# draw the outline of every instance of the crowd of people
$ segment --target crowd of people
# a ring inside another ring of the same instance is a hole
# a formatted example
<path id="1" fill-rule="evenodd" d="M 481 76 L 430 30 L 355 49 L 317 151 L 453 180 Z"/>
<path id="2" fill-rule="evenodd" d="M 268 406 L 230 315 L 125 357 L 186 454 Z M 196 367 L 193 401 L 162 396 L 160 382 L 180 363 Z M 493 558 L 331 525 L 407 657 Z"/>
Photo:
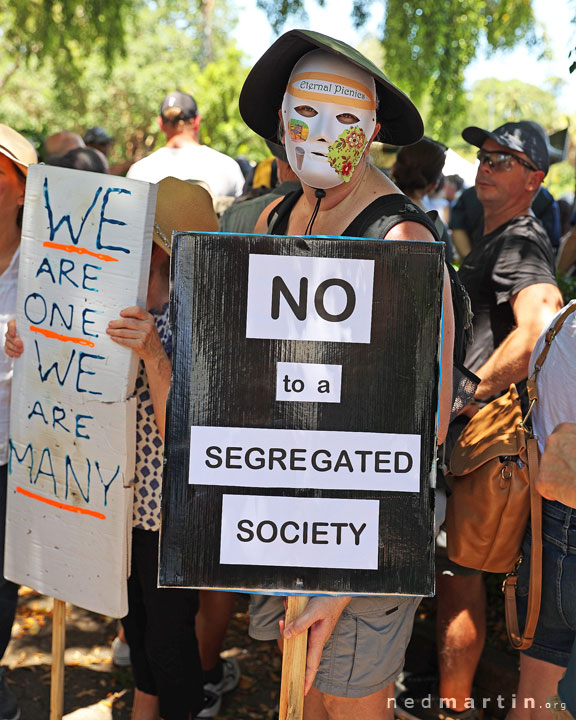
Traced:
<path id="1" fill-rule="evenodd" d="M 458 176 L 443 177 L 446 146 L 426 136 L 418 108 L 372 62 L 344 43 L 311 31 L 293 30 L 280 37 L 253 67 L 240 93 L 240 111 L 247 125 L 267 142 L 272 158 L 252 169 L 202 144 L 200 111 L 192 95 L 175 90 L 164 97 L 158 121 L 167 144 L 133 164 L 108 165 L 112 138 L 101 128 L 89 128 L 83 136 L 67 130 L 46 137 L 42 154 L 49 165 L 102 173 L 109 172 L 152 183 L 171 177 L 203 186 L 210 194 L 221 231 L 281 235 L 317 235 L 445 242 L 447 260 L 460 262 L 459 276 L 471 302 L 474 336 L 466 351 L 465 367 L 474 375 L 474 390 L 454 414 L 453 345 L 457 333 L 448 270 L 444 270 L 443 343 L 438 441 L 443 459 L 471 416 L 514 383 L 523 387 L 546 332 L 564 304 L 555 277 L 556 262 L 565 273 L 576 271 L 576 231 L 562 226 L 559 205 L 542 185 L 550 164 L 549 143 L 544 129 L 534 121 L 507 122 L 494 129 L 464 128 L 461 137 L 477 150 L 476 186 L 466 189 Z M 256 639 L 280 641 L 309 630 L 305 680 L 304 720 L 392 719 L 396 703 L 420 718 L 476 720 L 482 711 L 472 703 L 474 677 L 486 637 L 486 596 L 482 572 L 455 564 L 447 555 L 444 531 L 436 536 L 438 676 L 430 685 L 413 678 L 394 700 L 419 598 L 404 596 L 354 597 L 314 596 L 301 616 L 285 624 L 282 597 L 253 596 L 250 607 L 250 632 Z M 117 663 L 132 663 L 136 688 L 132 720 L 187 720 L 218 716 L 222 694 L 234 690 L 241 676 L 237 661 L 219 656 L 235 601 L 233 593 L 157 588 L 159 505 L 136 494 L 128 614 L 113 647 Z M 534 645 L 520 656 L 520 688 L 509 720 L 546 720 L 546 698 L 558 692 L 571 702 L 560 678 L 570 663 L 576 664 L 576 437 L 576 312 L 559 337 L 554 356 L 538 379 L 541 401 L 533 414 L 543 458 L 538 487 L 544 498 L 544 556 L 542 610 Z M 131 348 L 139 357 L 136 480 L 159 496 L 162 472 L 148 461 L 148 447 L 161 457 L 165 435 L 165 405 L 171 378 L 171 330 L 168 319 L 170 243 L 154 240 L 146 306 L 122 309 L 106 330 L 113 341 Z M 14 322 L 19 250 L 27 168 L 38 161 L 35 148 L 16 130 L 0 124 L 0 330 L 6 341 L 0 356 L 0 543 L 3 547 L 8 467 L 9 408 L 12 360 L 26 351 Z M 18 588 L 5 579 L 0 586 L 0 658 L 9 642 Z M 377 141 L 400 147 L 389 175 L 370 161 L 370 147 Z M 0 720 L 18 720 L 18 701 L 0 673 Z M 448 491 L 440 462 L 437 506 Z M 313 91 L 300 89 L 301 77 L 316 81 Z M 520 595 L 526 590 L 528 559 L 520 577 Z M 440 225 L 426 212 L 435 206 L 441 209 Z M 351 92 L 336 92 L 334 82 Z"/>

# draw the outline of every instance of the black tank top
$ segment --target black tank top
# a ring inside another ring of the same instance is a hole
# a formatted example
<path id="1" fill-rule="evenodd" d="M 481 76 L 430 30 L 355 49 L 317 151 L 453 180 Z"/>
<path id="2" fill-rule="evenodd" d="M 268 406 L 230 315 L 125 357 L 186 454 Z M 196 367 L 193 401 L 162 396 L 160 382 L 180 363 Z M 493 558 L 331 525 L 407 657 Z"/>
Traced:
<path id="1" fill-rule="evenodd" d="M 357 237 L 383 239 L 394 226 L 402 222 L 409 221 L 420 223 L 429 229 L 435 240 L 439 240 L 438 232 L 432 219 L 406 196 L 399 193 L 393 193 L 376 198 L 372 203 L 362 210 L 340 235 L 344 237 Z M 268 218 L 268 234 L 277 235 L 286 235 L 290 216 L 293 209 L 303 192 L 301 188 L 286 196 L 271 212 Z"/>

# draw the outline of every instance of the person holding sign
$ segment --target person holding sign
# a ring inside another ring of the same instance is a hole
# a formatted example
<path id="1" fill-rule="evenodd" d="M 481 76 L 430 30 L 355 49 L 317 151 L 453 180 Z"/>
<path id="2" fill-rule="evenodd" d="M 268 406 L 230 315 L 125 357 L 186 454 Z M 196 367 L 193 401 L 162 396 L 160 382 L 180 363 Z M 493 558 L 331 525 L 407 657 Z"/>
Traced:
<path id="1" fill-rule="evenodd" d="M 244 84 L 240 98 L 240 111 L 246 123 L 264 139 L 276 141 L 278 131 L 293 170 L 302 182 L 302 188 L 270 204 L 261 215 L 254 232 L 281 235 L 319 235 L 429 241 L 438 239 L 432 221 L 383 174 L 367 162 L 370 145 L 376 139 L 399 145 L 415 144 L 423 135 L 422 119 L 414 105 L 375 65 L 347 44 L 314 32 L 294 29 L 279 38 L 255 65 Z M 289 623 L 279 620 L 283 638 L 290 638 L 309 629 L 304 712 L 305 720 L 349 720 L 365 718 L 392 719 L 394 681 L 401 669 L 419 598 L 394 595 L 374 597 L 313 597 L 300 617 Z M 452 400 L 453 312 L 449 294 L 444 303 L 443 347 L 438 441 L 442 442 L 446 434 Z M 252 601 L 251 634 L 259 639 L 278 638 L 277 621 L 283 614 L 281 598 L 271 597 Z M 451 287 L 445 270 L 444 288 Z"/>
<path id="2" fill-rule="evenodd" d="M 136 430 L 136 451 L 131 572 L 128 582 L 128 614 L 122 621 L 129 646 L 136 687 L 132 717 L 138 720 L 188 720 L 219 702 L 219 697 L 205 692 L 195 630 L 195 616 L 198 605 L 198 593 L 194 590 L 178 591 L 157 587 L 158 567 L 158 543 L 160 524 L 160 497 L 166 401 L 171 379 L 171 332 L 168 321 L 171 236 L 172 228 L 191 227 L 209 231 L 217 229 L 218 223 L 209 193 L 199 186 L 172 178 L 167 178 L 159 183 L 146 307 L 132 306 L 121 310 L 119 318 L 108 323 L 107 332 L 111 340 L 133 350 L 141 360 L 136 386 L 137 409 Z M 6 353 L 16 358 L 24 351 L 22 342 L 13 326 L 6 335 Z"/>
<path id="3" fill-rule="evenodd" d="M 27 171 L 28 165 L 37 162 L 36 152 L 28 140 L 10 127 L 0 124 L 0 333 L 4 336 L 8 321 L 16 312 L 16 295 L 22 215 Z M 5 523 L 6 507 L 10 403 L 12 372 L 12 360 L 0 349 L 0 660 L 9 642 L 16 609 L 18 586 L 3 578 Z M 16 699 L 5 683 L 3 673 L 0 677 L 0 720 L 14 720 L 20 713 Z"/>

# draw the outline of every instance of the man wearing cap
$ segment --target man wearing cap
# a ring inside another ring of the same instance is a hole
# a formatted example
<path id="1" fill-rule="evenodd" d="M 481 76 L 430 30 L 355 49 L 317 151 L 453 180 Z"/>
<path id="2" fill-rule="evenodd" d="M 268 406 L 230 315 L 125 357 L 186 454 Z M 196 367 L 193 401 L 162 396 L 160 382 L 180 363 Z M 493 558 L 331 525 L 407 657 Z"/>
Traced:
<path id="1" fill-rule="evenodd" d="M 235 202 L 224 212 L 220 219 L 220 232 L 243 233 L 252 232 L 262 211 L 266 207 L 274 200 L 284 196 L 296 190 L 301 186 L 297 176 L 289 165 L 284 147 L 266 140 L 268 146 L 274 157 L 276 176 L 278 184 L 273 187 L 269 193 L 249 199 L 240 198 L 241 202 Z"/>
<path id="2" fill-rule="evenodd" d="M 562 298 L 556 284 L 551 246 L 544 227 L 531 212 L 532 201 L 549 168 L 548 144 L 543 128 L 535 122 L 522 121 L 503 124 L 491 133 L 476 127 L 467 127 L 461 135 L 467 142 L 478 147 L 478 166 L 475 188 L 484 211 L 484 234 L 481 242 L 475 244 L 461 265 L 459 276 L 472 301 L 474 339 L 466 354 L 466 366 L 480 378 L 474 401 L 450 427 L 456 436 L 480 406 L 507 389 L 512 382 L 519 383 L 527 377 L 530 356 L 540 334 L 562 306 Z M 440 698 L 454 698 L 456 704 L 451 715 L 457 717 L 474 713 L 465 703 L 471 696 L 473 679 L 485 639 L 485 591 L 481 573 L 437 557 L 437 579 L 439 642 Z"/>
<path id="3" fill-rule="evenodd" d="M 0 124 L 0 337 L 4 337 L 8 321 L 15 315 L 20 237 L 26 178 L 28 165 L 37 162 L 36 152 L 28 140 L 8 126 Z M 16 609 L 18 586 L 3 578 L 4 546 L 7 482 L 9 425 L 12 370 L 12 359 L 5 354 L 2 341 L 0 351 L 0 660 L 9 642 Z M 16 699 L 6 684 L 2 669 L 0 671 L 0 720 L 15 720 L 21 715 Z"/>
<path id="4" fill-rule="evenodd" d="M 311 31 L 293 30 L 280 37 L 255 65 L 245 83 L 240 96 L 240 111 L 246 123 L 266 140 L 277 141 L 278 124 L 290 166 L 302 182 L 302 189 L 272 203 L 263 211 L 254 232 L 287 235 L 322 235 L 432 241 L 434 229 L 426 215 L 405 197 L 386 176 L 367 162 L 369 147 L 374 139 L 402 145 L 417 142 L 423 135 L 422 119 L 413 104 L 376 66 L 347 44 Z M 392 719 L 394 682 L 402 667 L 418 598 L 395 595 L 374 597 L 313 597 L 300 617 L 280 627 L 286 639 L 310 628 L 306 666 L 304 717 L 308 720 Z M 452 361 L 453 327 L 452 302 L 445 302 L 444 347 L 442 367 L 439 430 L 440 442 L 446 433 L 452 397 Z M 268 640 L 279 637 L 278 618 L 284 614 L 277 598 L 256 597 L 252 604 L 250 633 L 258 639 Z M 391 226 L 390 215 L 398 220 Z"/>
<path id="5" fill-rule="evenodd" d="M 228 156 L 200 143 L 199 138 L 201 120 L 195 99 L 191 95 L 178 91 L 168 93 L 162 102 L 160 116 L 158 120 L 160 127 L 167 139 L 166 146 L 137 162 L 128 170 L 127 177 L 155 183 L 168 176 L 172 176 L 182 180 L 200 180 L 207 183 L 213 197 L 228 196 L 236 197 L 242 194 L 244 179 L 238 163 Z"/>

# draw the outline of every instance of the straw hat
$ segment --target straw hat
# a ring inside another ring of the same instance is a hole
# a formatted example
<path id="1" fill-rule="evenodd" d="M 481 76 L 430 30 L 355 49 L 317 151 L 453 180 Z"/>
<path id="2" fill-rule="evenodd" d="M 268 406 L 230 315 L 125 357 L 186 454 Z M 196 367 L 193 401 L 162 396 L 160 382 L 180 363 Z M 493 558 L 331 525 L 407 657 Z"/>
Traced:
<path id="1" fill-rule="evenodd" d="M 6 125 L 0 123 L 0 152 L 14 162 L 24 174 L 27 174 L 27 169 L 29 164 L 33 164 L 37 162 L 37 155 L 35 149 L 29 141 L 19 133 Z"/>
<path id="2" fill-rule="evenodd" d="M 156 243 L 169 254 L 171 253 L 172 239 L 172 233 L 176 231 L 195 231 L 214 232 L 218 230 L 218 219 L 214 211 L 211 195 L 202 186 L 168 176 L 158 183 L 158 189 L 153 238 Z"/>

